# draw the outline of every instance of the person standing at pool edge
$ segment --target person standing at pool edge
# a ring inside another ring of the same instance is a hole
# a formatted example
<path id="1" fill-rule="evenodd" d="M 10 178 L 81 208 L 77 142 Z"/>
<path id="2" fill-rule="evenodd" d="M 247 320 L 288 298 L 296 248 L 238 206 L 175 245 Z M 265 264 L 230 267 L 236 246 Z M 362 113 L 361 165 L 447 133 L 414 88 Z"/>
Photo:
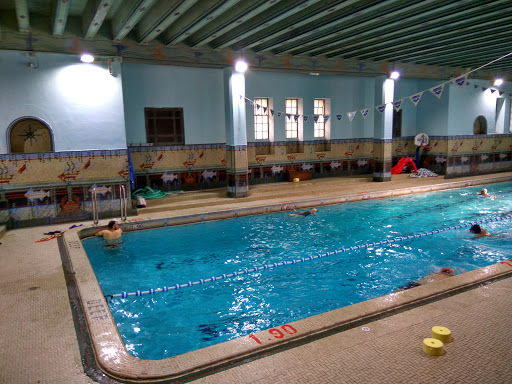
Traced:
<path id="1" fill-rule="evenodd" d="M 113 220 L 108 223 L 107 229 L 102 230 L 96 233 L 95 236 L 102 236 L 106 240 L 114 240 L 120 238 L 123 232 L 115 220 Z"/>

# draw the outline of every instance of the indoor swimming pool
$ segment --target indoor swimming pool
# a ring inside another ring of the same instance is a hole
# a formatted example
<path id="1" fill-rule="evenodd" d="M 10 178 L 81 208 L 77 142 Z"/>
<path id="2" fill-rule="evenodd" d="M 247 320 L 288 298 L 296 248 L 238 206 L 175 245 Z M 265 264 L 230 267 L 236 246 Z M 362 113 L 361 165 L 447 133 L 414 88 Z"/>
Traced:
<path id="1" fill-rule="evenodd" d="M 512 182 L 484 185 L 495 198 L 478 196 L 482 186 L 320 207 L 316 215 L 305 217 L 290 216 L 290 210 L 277 213 L 125 233 L 119 247 L 107 247 L 101 238 L 84 239 L 82 243 L 91 263 L 127 349 L 132 355 L 143 359 L 158 360 L 192 351 L 275 327 L 273 337 L 280 338 L 283 333 L 293 334 L 297 330 L 288 323 L 389 294 L 401 286 L 447 266 L 453 268 L 457 275 L 508 259 L 512 236 L 509 217 L 512 210 Z M 464 225 L 489 219 L 497 220 L 481 225 L 494 236 L 476 239 Z M 138 296 L 122 294 L 159 289 L 170 287 L 168 291 Z M 304 260 L 318 254 L 322 257 Z M 405 239 L 412 235 L 425 235 Z M 258 271 L 246 272 L 257 267 Z"/>

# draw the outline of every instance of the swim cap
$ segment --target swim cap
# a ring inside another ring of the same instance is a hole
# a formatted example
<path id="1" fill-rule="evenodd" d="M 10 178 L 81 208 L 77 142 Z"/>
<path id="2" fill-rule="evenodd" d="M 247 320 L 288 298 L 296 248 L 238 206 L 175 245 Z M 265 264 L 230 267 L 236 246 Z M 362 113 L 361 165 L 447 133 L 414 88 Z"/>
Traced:
<path id="1" fill-rule="evenodd" d="M 478 225 L 477 224 L 473 225 L 470 229 L 470 232 L 477 234 L 481 232 L 481 227 Z"/>

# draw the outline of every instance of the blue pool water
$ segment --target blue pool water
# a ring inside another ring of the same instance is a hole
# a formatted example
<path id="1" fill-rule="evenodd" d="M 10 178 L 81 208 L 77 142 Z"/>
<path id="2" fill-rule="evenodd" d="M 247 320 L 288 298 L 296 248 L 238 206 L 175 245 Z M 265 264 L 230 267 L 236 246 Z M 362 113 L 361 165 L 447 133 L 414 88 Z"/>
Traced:
<path id="1" fill-rule="evenodd" d="M 372 246 L 294 265 L 288 265 L 176 290 L 137 297 L 114 298 L 109 305 L 127 348 L 135 356 L 146 359 L 160 359 L 173 356 L 387 294 L 412 280 L 416 280 L 445 266 L 451 267 L 459 274 L 509 259 L 512 240 L 510 219 L 481 225 L 495 236 L 475 240 L 466 228 L 386 245 Z M 512 211 L 512 182 L 485 186 L 497 199 L 485 198 L 476 194 L 483 187 L 476 187 L 321 207 L 316 216 L 292 217 L 286 212 L 128 233 L 124 234 L 121 246 L 111 249 L 99 238 L 85 239 L 83 244 L 105 295 L 154 289 L 231 273 L 256 266 L 292 260 L 349 247 L 502 216 Z"/>

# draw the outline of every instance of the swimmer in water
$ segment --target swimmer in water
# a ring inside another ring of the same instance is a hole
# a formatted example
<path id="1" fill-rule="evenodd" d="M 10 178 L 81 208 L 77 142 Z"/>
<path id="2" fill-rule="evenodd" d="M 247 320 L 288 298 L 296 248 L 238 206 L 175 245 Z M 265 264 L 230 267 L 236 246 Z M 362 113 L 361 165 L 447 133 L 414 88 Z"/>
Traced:
<path id="1" fill-rule="evenodd" d="M 494 198 L 497 197 L 489 194 L 488 193 L 487 188 L 486 190 L 485 188 L 480 191 L 479 195 L 480 195 L 487 197 Z"/>
<path id="2" fill-rule="evenodd" d="M 312 208 L 310 211 L 306 211 L 301 213 L 291 214 L 289 215 L 291 216 L 295 216 L 295 217 L 299 216 L 303 216 L 306 217 L 310 215 L 316 215 L 317 210 L 316 208 Z M 294 210 L 295 212 L 295 209 Z"/>
<path id="3" fill-rule="evenodd" d="M 393 292 L 398 292 L 419 286 L 438 281 L 450 277 L 454 275 L 453 269 L 448 267 L 444 267 L 438 272 L 433 273 L 426 276 L 420 280 L 411 282 L 404 286 L 398 288 Z"/>
<path id="4" fill-rule="evenodd" d="M 476 234 L 475 238 L 477 238 L 485 236 L 490 236 L 490 233 L 487 231 L 481 228 L 480 225 L 475 224 L 475 225 L 472 226 L 469 231 L 474 234 Z"/>
<path id="5" fill-rule="evenodd" d="M 120 239 L 123 232 L 115 220 L 113 220 L 108 223 L 107 229 L 102 230 L 96 233 L 95 236 L 103 236 L 104 239 L 108 242 L 113 242 L 113 240 L 115 240 Z"/>

